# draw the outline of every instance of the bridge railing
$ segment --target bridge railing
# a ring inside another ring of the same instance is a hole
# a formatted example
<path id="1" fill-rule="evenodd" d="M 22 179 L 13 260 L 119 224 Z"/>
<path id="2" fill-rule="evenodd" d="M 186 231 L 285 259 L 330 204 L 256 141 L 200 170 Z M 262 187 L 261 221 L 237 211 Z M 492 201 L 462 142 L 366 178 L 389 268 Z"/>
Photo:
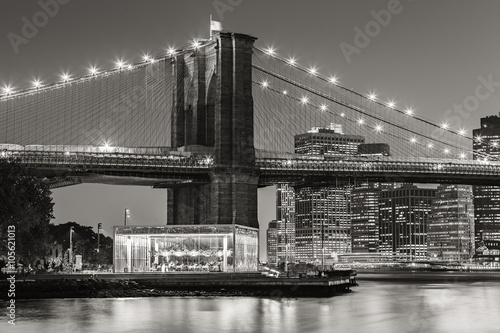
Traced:
<path id="1" fill-rule="evenodd" d="M 497 162 L 491 162 L 487 163 L 478 161 L 446 160 L 424 159 L 409 161 L 391 161 L 382 159 L 378 160 L 326 160 L 304 159 L 256 158 L 256 165 L 262 170 L 289 171 L 309 171 L 354 172 L 362 172 L 381 173 L 385 172 L 396 173 L 427 173 L 477 175 L 500 175 L 500 164 Z"/>
<path id="2" fill-rule="evenodd" d="M 177 169 L 185 171 L 189 169 L 193 171 L 198 170 L 206 170 L 211 168 L 213 162 L 210 157 L 199 157 L 195 156 L 187 157 L 182 157 L 171 155 L 141 155 L 137 154 L 105 153 L 67 152 L 16 150 L 4 150 L 0 152 L 0 158 L 12 158 L 21 161 L 21 163 L 40 167 L 69 167 L 81 169 L 94 168 L 110 168 L 157 169 Z"/>

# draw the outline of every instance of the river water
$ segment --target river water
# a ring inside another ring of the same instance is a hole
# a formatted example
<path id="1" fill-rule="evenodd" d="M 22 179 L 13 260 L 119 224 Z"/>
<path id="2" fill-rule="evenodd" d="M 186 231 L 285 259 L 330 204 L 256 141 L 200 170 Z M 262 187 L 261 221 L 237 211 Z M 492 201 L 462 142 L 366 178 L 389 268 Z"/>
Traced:
<path id="1" fill-rule="evenodd" d="M 353 288 L 353 293 L 322 299 L 305 298 L 297 299 L 235 297 L 203 298 L 141 298 L 16 300 L 16 326 L 8 325 L 6 315 L 0 324 L 1 332 L 160 332 L 200 333 L 205 332 L 368 332 L 372 333 L 403 332 L 500 332 L 500 274 L 490 274 L 485 277 L 459 275 L 459 280 L 454 274 L 438 273 L 394 274 L 367 274 L 359 273 L 358 279 L 359 286 Z"/>

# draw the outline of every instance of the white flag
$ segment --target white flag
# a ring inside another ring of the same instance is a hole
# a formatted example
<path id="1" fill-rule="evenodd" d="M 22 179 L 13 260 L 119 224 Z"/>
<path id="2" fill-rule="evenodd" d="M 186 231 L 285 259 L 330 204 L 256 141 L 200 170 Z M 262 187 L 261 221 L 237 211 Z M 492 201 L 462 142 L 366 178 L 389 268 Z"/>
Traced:
<path id="1" fill-rule="evenodd" d="M 211 24 L 210 28 L 211 32 L 214 31 L 220 31 L 224 30 L 222 28 L 222 23 L 218 21 L 212 21 L 211 19 Z"/>

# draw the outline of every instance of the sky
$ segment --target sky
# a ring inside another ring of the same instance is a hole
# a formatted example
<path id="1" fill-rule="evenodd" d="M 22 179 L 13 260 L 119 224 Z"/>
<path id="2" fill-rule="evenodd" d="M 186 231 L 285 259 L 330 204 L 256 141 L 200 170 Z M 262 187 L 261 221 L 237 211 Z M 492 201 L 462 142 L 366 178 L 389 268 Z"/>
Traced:
<path id="1" fill-rule="evenodd" d="M 466 129 L 470 136 L 479 123 L 479 118 L 497 113 L 500 109 L 500 46 L 498 42 L 500 2 L 496 0 L 412 0 L 331 0 L 327 1 L 269 0 L 60 0 L 21 1 L 0 0 L 0 85 L 8 85 L 17 89 L 28 87 L 35 77 L 46 83 L 58 80 L 63 71 L 82 75 L 91 64 L 110 69 L 117 58 L 138 59 L 145 53 L 163 55 L 169 46 L 184 47 L 192 38 L 209 38 L 209 16 L 222 23 L 224 30 L 250 34 L 258 38 L 255 46 L 263 48 L 273 47 L 280 56 L 296 58 L 299 63 L 307 67 L 314 66 L 325 76 L 335 75 L 343 85 L 361 92 L 376 92 L 380 100 L 395 100 L 398 107 L 411 106 L 419 116 L 437 123 L 447 121 L 453 129 Z M 112 225 L 122 225 L 125 207 L 131 210 L 131 224 L 165 224 L 165 191 L 142 187 L 84 184 L 53 190 L 55 223 L 71 221 L 93 226 L 102 221 L 105 233 L 111 235 Z M 259 191 L 259 224 L 263 233 L 275 215 L 273 187 Z M 31 31 L 27 25 L 38 24 Z"/>

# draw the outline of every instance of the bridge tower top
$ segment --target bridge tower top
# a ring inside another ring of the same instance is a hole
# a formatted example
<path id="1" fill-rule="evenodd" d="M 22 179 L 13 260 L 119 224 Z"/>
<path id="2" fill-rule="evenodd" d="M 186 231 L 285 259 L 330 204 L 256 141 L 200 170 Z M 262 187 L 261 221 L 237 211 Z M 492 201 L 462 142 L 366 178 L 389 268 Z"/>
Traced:
<path id="1" fill-rule="evenodd" d="M 253 166 L 255 162 L 254 135 L 254 118 L 252 88 L 252 55 L 253 45 L 256 38 L 248 35 L 223 31 L 215 32 L 211 38 L 203 43 L 178 54 L 173 62 L 174 87 L 171 141 L 173 147 L 190 151 L 201 152 L 205 151 L 213 153 L 215 165 L 226 167 L 238 167 Z"/>

